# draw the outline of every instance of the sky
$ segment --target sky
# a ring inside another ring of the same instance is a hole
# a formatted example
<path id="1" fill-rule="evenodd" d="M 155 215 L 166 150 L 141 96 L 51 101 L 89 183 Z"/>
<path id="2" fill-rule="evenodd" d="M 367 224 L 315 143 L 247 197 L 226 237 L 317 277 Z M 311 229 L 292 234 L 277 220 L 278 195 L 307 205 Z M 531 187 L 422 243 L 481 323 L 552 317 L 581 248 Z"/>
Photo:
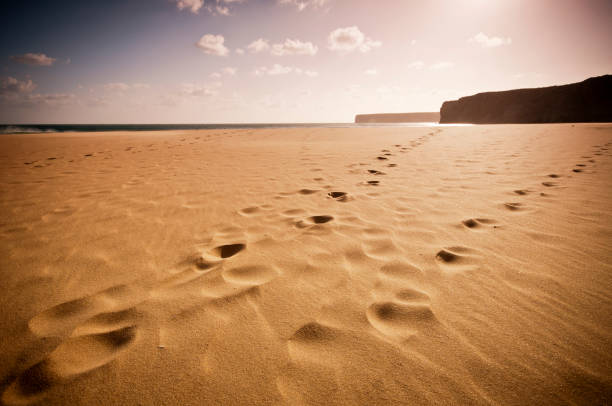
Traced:
<path id="1" fill-rule="evenodd" d="M 0 123 L 261 123 L 284 122 L 352 122 L 357 113 L 438 111 L 443 102 L 479 92 L 570 83 L 612 72 L 612 0 L 172 0 L 36 1 L 4 0 L 0 18 Z"/>

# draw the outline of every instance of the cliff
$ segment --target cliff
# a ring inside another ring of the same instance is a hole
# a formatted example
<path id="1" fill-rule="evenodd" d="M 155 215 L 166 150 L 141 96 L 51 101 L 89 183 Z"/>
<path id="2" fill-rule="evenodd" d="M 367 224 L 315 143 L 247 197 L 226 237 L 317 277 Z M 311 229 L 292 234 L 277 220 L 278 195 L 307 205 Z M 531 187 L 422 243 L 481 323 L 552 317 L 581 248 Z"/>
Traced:
<path id="1" fill-rule="evenodd" d="M 438 122 L 440 117 L 440 112 L 420 112 L 418 113 L 393 113 L 371 114 L 359 114 L 355 116 L 355 123 L 391 123 L 414 122 Z"/>
<path id="2" fill-rule="evenodd" d="M 440 123 L 472 123 L 476 124 L 501 123 L 544 123 L 567 122 L 612 122 L 612 74 L 587 79 L 581 82 L 566 85 L 495 92 L 480 93 L 472 96 L 463 97 L 458 100 L 444 102 L 440 111 Z"/>

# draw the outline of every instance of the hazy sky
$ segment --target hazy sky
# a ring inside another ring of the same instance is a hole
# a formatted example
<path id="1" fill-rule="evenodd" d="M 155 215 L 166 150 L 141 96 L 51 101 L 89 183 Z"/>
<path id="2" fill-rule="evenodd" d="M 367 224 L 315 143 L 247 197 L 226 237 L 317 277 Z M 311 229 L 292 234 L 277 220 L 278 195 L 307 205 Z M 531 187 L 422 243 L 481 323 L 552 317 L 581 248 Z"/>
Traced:
<path id="1" fill-rule="evenodd" d="M 612 0 L 183 0 L 15 1 L 2 2 L 0 47 L 0 123 L 221 123 L 244 122 L 351 122 L 355 113 L 437 111 L 443 101 L 483 91 L 569 83 L 612 72 Z"/>

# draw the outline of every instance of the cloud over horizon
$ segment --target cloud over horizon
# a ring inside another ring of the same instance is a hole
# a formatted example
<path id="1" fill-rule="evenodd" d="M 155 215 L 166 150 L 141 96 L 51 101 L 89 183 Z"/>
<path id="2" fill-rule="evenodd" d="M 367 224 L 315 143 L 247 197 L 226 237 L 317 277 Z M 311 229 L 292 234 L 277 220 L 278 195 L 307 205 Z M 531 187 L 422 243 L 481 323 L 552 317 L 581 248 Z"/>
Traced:
<path id="1" fill-rule="evenodd" d="M 229 50 L 224 44 L 225 39 L 222 35 L 204 34 L 196 44 L 197 47 L 201 49 L 204 53 L 212 55 L 222 56 L 226 56 L 229 54 Z"/>
<path id="2" fill-rule="evenodd" d="M 175 0 L 176 2 L 177 8 L 180 10 L 186 9 L 190 11 L 191 13 L 198 14 L 204 3 L 204 0 Z"/>
<path id="3" fill-rule="evenodd" d="M 331 32 L 328 37 L 328 47 L 330 50 L 339 52 L 345 54 L 355 51 L 359 51 L 365 54 L 374 48 L 382 47 L 382 41 L 376 41 L 364 35 L 356 25 L 343 28 L 339 28 Z"/>
<path id="4" fill-rule="evenodd" d="M 480 32 L 467 40 L 469 42 L 478 44 L 484 48 L 489 48 L 498 47 L 504 45 L 509 45 L 512 43 L 512 39 L 509 37 L 505 38 L 492 36 L 491 38 L 482 32 Z"/>
<path id="5" fill-rule="evenodd" d="M 32 80 L 22 81 L 10 76 L 8 76 L 0 81 L 0 96 L 12 95 L 16 94 L 29 93 L 33 91 L 37 86 Z"/>
<path id="6" fill-rule="evenodd" d="M 330 2 L 330 0 L 277 0 L 278 4 L 285 5 L 294 5 L 299 11 L 303 11 L 307 8 L 320 8 L 324 6 Z"/>
<path id="7" fill-rule="evenodd" d="M 42 53 L 24 53 L 26 54 L 10 56 L 10 59 L 18 63 L 35 66 L 50 66 L 54 64 L 57 60 L 57 59 L 48 56 Z"/>
<path id="8" fill-rule="evenodd" d="M 19 80 L 13 77 L 9 76 L 0 80 L 0 102 L 6 103 L 15 106 L 26 106 L 45 105 L 50 107 L 69 104 L 76 102 L 76 96 L 71 93 L 52 93 L 48 94 L 32 93 L 38 86 L 31 80 Z"/>
<path id="9" fill-rule="evenodd" d="M 252 72 L 256 76 L 266 76 L 264 75 L 273 76 L 284 75 L 292 73 L 299 75 L 304 75 L 310 77 L 317 77 L 319 72 L 309 70 L 305 70 L 300 68 L 289 66 L 284 66 L 279 64 L 275 64 L 270 67 L 265 67 L 265 66 L 257 68 Z"/>
<path id="10" fill-rule="evenodd" d="M 272 55 L 280 56 L 289 55 L 308 55 L 312 56 L 316 55 L 318 51 L 318 47 L 310 42 L 303 42 L 297 39 L 293 40 L 288 38 L 282 43 L 272 45 L 271 50 Z"/>

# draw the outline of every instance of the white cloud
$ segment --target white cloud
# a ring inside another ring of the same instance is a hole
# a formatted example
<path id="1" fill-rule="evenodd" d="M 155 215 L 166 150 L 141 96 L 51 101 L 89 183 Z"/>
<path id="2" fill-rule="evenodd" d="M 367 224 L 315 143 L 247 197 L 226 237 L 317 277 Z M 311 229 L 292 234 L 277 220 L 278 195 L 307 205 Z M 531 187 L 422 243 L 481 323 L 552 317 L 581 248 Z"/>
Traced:
<path id="1" fill-rule="evenodd" d="M 104 85 L 105 90 L 116 91 L 125 91 L 129 89 L 131 87 L 127 84 L 122 82 L 111 82 L 113 83 L 108 83 Z"/>
<path id="2" fill-rule="evenodd" d="M 111 105 L 109 98 L 105 97 L 91 96 L 85 100 L 85 105 L 89 107 L 96 107 L 107 106 Z"/>
<path id="3" fill-rule="evenodd" d="M 430 69 L 435 70 L 441 70 L 450 68 L 454 66 L 454 63 L 445 61 L 441 61 L 433 64 L 430 67 Z"/>
<path id="4" fill-rule="evenodd" d="M 37 85 L 30 80 L 21 81 L 15 78 L 9 76 L 0 81 L 0 101 L 16 106 L 23 106 L 42 105 L 53 106 L 70 104 L 76 102 L 76 95 L 69 93 L 41 94 L 31 93 L 36 89 Z"/>
<path id="5" fill-rule="evenodd" d="M 318 76 L 318 72 L 308 70 L 304 70 L 300 68 L 288 66 L 284 66 L 279 64 L 275 64 L 270 67 L 260 67 L 254 70 L 254 76 L 265 76 L 263 75 L 273 76 L 284 75 L 292 73 L 299 75 L 305 75 L 309 77 L 314 77 Z"/>
<path id="6" fill-rule="evenodd" d="M 221 35 L 207 34 L 202 36 L 196 44 L 197 47 L 201 49 L 204 53 L 212 55 L 222 56 L 226 56 L 229 54 L 229 50 L 224 44 L 225 38 Z"/>
<path id="7" fill-rule="evenodd" d="M 228 16 L 232 15 L 231 14 L 230 11 L 228 7 L 224 6 L 217 5 L 216 8 L 217 13 L 221 15 Z"/>
<path id="8" fill-rule="evenodd" d="M 197 15 L 199 11 L 202 7 L 204 3 L 204 0 L 175 0 L 177 5 L 177 8 L 180 10 L 187 9 L 191 12 Z"/>
<path id="9" fill-rule="evenodd" d="M 409 69 L 422 69 L 424 66 L 425 65 L 423 61 L 419 60 L 415 61 L 414 61 L 408 64 L 407 67 Z"/>
<path id="10" fill-rule="evenodd" d="M 246 52 L 241 48 L 236 48 L 234 52 L 239 55 L 242 55 Z"/>
<path id="11" fill-rule="evenodd" d="M 20 55 L 10 56 L 10 59 L 16 62 L 23 64 L 38 66 L 51 66 L 56 62 L 57 58 L 52 58 L 44 54 L 30 53 Z"/>
<path id="12" fill-rule="evenodd" d="M 316 8 L 322 7 L 327 4 L 331 0 L 277 0 L 278 4 L 286 4 L 293 5 L 297 7 L 299 11 L 303 11 L 305 9 L 309 7 Z"/>
<path id="13" fill-rule="evenodd" d="M 229 76 L 234 76 L 236 73 L 237 72 L 237 68 L 233 67 L 226 67 L 222 69 L 222 73 Z"/>
<path id="14" fill-rule="evenodd" d="M 331 32 L 328 37 L 328 48 L 333 51 L 337 51 L 341 53 L 349 53 L 357 50 L 363 52 L 363 53 L 368 52 L 373 48 L 379 47 L 383 44 L 379 41 L 373 40 L 362 33 L 357 26 L 349 26 L 351 27 L 339 28 Z"/>
<path id="15" fill-rule="evenodd" d="M 416 46 L 417 41 L 416 39 L 412 39 L 410 42 L 410 45 L 414 46 L 415 44 Z"/>
<path id="16" fill-rule="evenodd" d="M 133 83 L 132 85 L 122 82 L 111 82 L 103 85 L 105 90 L 122 92 L 131 89 L 146 89 L 150 88 L 150 85 L 146 83 Z"/>
<path id="17" fill-rule="evenodd" d="M 273 76 L 291 73 L 293 70 L 293 68 L 288 66 L 284 66 L 279 64 L 274 64 L 271 68 L 263 67 L 258 68 L 254 71 L 256 76 L 271 75 Z"/>
<path id="18" fill-rule="evenodd" d="M 376 69 L 368 69 L 364 71 L 364 73 L 365 75 L 374 76 L 378 75 L 378 70 Z"/>
<path id="19" fill-rule="evenodd" d="M 272 54 L 277 56 L 292 55 L 307 55 L 314 56 L 318 51 L 318 47 L 314 45 L 310 42 L 303 42 L 299 40 L 286 39 L 284 43 L 281 43 L 272 45 L 271 52 Z"/>
<path id="20" fill-rule="evenodd" d="M 488 48 L 498 47 L 504 45 L 509 45 L 512 43 L 512 39 L 510 37 L 506 38 L 496 37 L 490 37 L 483 33 L 484 32 L 480 32 L 472 37 L 468 39 L 468 42 L 475 43 L 479 44 L 481 47 Z"/>
<path id="21" fill-rule="evenodd" d="M 233 67 L 226 67 L 222 69 L 221 70 L 221 71 L 210 73 L 209 77 L 216 79 L 220 79 L 223 75 L 228 76 L 233 76 L 237 73 L 237 68 Z"/>
<path id="22" fill-rule="evenodd" d="M 75 95 L 70 93 L 56 93 L 52 94 L 35 94 L 31 95 L 26 99 L 25 104 L 43 104 L 49 106 L 53 106 L 73 104 L 77 101 Z"/>
<path id="23" fill-rule="evenodd" d="M 230 5 L 234 3 L 241 3 L 246 0 L 207 0 L 205 3 L 205 0 L 170 0 L 176 3 L 178 10 L 188 10 L 194 14 L 198 14 L 201 9 L 205 10 L 209 13 L 215 15 L 231 16 L 232 14 L 231 9 L 226 5 Z"/>
<path id="24" fill-rule="evenodd" d="M 19 94 L 30 93 L 38 86 L 30 80 L 25 81 L 21 81 L 15 78 L 9 76 L 9 77 L 3 79 L 0 83 L 0 96 Z"/>
<path id="25" fill-rule="evenodd" d="M 219 93 L 218 90 L 223 84 L 220 82 L 212 82 L 214 83 L 206 84 L 184 83 L 180 85 L 179 95 L 183 96 L 194 97 L 204 97 L 215 96 Z"/>
<path id="26" fill-rule="evenodd" d="M 259 38 L 247 46 L 247 49 L 252 53 L 259 53 L 268 50 L 270 47 L 268 40 L 261 38 Z"/>

